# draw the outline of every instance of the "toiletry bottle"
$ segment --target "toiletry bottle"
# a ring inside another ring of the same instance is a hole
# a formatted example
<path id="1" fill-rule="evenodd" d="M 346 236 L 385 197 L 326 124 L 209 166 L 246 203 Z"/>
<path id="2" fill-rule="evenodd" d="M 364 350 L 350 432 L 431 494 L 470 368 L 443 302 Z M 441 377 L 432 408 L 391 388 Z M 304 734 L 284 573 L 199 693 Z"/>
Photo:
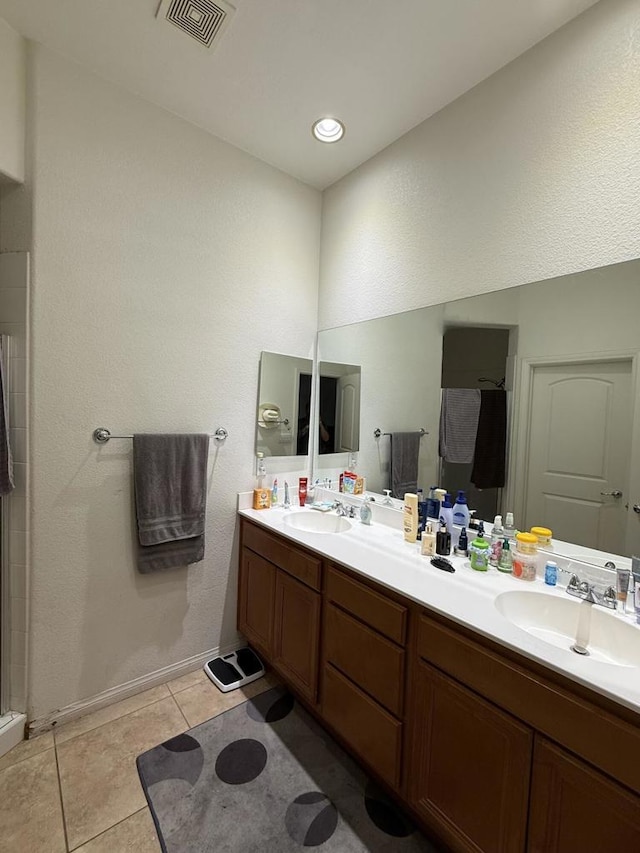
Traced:
<path id="1" fill-rule="evenodd" d="M 616 570 L 616 587 L 617 611 L 623 615 L 626 613 L 626 606 L 630 577 L 631 573 L 629 569 L 618 568 Z"/>
<path id="2" fill-rule="evenodd" d="M 515 529 L 514 518 L 512 511 L 506 514 L 506 518 L 504 526 L 504 536 L 508 539 L 510 543 L 515 543 L 516 527 Z"/>
<path id="3" fill-rule="evenodd" d="M 417 495 L 414 493 L 406 493 L 404 497 L 403 522 L 404 539 L 408 542 L 415 542 L 417 537 L 418 519 Z"/>
<path id="4" fill-rule="evenodd" d="M 513 556 L 513 563 L 512 574 L 517 578 L 528 581 L 534 581 L 536 578 L 538 558 L 537 543 L 537 538 L 532 534 L 523 532 L 516 535 L 516 546 Z"/>
<path id="5" fill-rule="evenodd" d="M 545 567 L 545 584 L 552 586 L 555 586 L 557 583 L 557 564 L 553 561 L 547 561 Z"/>
<path id="6" fill-rule="evenodd" d="M 256 452 L 256 471 L 257 483 L 258 487 L 263 487 L 263 480 L 266 475 L 266 468 L 264 460 L 264 452 Z"/>
<path id="7" fill-rule="evenodd" d="M 467 528 L 469 523 L 470 517 L 469 511 L 466 498 L 464 491 L 460 490 L 459 489 L 457 498 L 453 508 L 452 518 L 453 520 L 453 524 L 462 527 Z"/>
<path id="8" fill-rule="evenodd" d="M 286 480 L 284 484 L 285 489 L 284 498 L 284 503 L 283 505 L 285 509 L 289 509 L 291 505 L 290 500 L 289 489 L 289 485 Z"/>
<path id="9" fill-rule="evenodd" d="M 447 528 L 446 523 L 443 517 L 441 517 L 439 530 L 436 536 L 436 554 L 444 556 L 449 556 L 451 552 L 451 536 Z"/>
<path id="10" fill-rule="evenodd" d="M 421 553 L 425 556 L 434 556 L 436 553 L 436 534 L 433 529 L 432 521 L 427 521 L 422 535 L 421 546 Z"/>
<path id="11" fill-rule="evenodd" d="M 299 477 L 299 489 L 298 493 L 299 497 L 299 505 L 304 508 L 307 496 L 307 490 L 308 478 L 304 477 Z"/>
<path id="12" fill-rule="evenodd" d="M 429 495 L 427 501 L 426 514 L 428 518 L 439 519 L 440 513 L 440 504 L 435 495 L 437 486 L 430 486 Z"/>
<path id="13" fill-rule="evenodd" d="M 491 541 L 489 557 L 489 564 L 494 567 L 498 567 L 501 553 L 502 551 L 502 543 L 504 539 L 504 530 L 502 524 L 502 515 L 497 515 L 495 516 L 491 535 Z"/>
<path id="14" fill-rule="evenodd" d="M 278 503 L 278 481 L 275 477 L 271 491 L 271 506 L 276 506 Z"/>
<path id="15" fill-rule="evenodd" d="M 471 568 L 477 571 L 488 571 L 489 544 L 484 537 L 483 531 L 479 531 L 477 537 L 469 544 L 469 556 Z"/>
<path id="16" fill-rule="evenodd" d="M 636 619 L 636 622 L 640 624 L 640 557 L 636 556 L 632 556 L 631 560 L 632 562 L 632 572 L 634 583 L 634 607 Z"/>
<path id="17" fill-rule="evenodd" d="M 452 535 L 453 529 L 453 508 L 450 494 L 446 493 L 441 506 L 440 518 L 445 520 L 448 532 Z"/>
<path id="18" fill-rule="evenodd" d="M 454 554 L 458 556 L 464 557 L 468 557 L 468 539 L 466 529 L 467 528 L 463 527 L 460 533 L 457 546 L 454 549 Z"/>
<path id="19" fill-rule="evenodd" d="M 512 573 L 513 556 L 508 539 L 506 538 L 502 542 L 502 547 L 498 565 L 498 570 L 505 573 Z"/>
<path id="20" fill-rule="evenodd" d="M 360 510 L 360 519 L 362 523 L 367 525 L 371 525 L 372 517 L 371 501 L 373 500 L 370 496 L 366 496 Z"/>

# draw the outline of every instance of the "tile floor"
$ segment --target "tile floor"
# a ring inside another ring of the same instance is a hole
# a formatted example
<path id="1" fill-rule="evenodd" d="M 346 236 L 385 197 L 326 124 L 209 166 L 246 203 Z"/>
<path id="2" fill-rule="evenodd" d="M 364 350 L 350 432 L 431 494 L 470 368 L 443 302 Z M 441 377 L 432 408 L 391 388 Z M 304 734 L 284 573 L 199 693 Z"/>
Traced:
<path id="1" fill-rule="evenodd" d="M 159 853 L 160 846 L 138 777 L 135 761 L 137 755 L 171 737 L 183 732 L 257 694 L 276 683 L 270 675 L 242 689 L 224 695 L 199 670 L 95 712 L 21 744 L 0 759 L 0 850 L 4 853 L 67 853 L 72 850 L 87 853 Z"/>

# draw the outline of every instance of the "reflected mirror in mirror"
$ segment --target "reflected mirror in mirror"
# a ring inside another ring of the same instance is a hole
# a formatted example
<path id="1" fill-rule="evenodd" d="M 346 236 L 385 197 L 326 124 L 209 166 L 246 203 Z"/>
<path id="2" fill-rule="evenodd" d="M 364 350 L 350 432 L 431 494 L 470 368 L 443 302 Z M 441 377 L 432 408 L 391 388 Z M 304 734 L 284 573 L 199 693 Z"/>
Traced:
<path id="1" fill-rule="evenodd" d="M 367 489 L 379 493 L 389 487 L 389 436 L 373 437 L 377 427 L 384 433 L 424 428 L 430 433 L 420 441 L 418 483 L 424 490 L 437 483 L 455 495 L 458 488 L 469 492 L 469 505 L 490 522 L 496 512 L 513 511 L 518 529 L 539 525 L 551 527 L 555 538 L 612 554 L 640 554 L 640 403 L 638 369 L 640 339 L 640 261 L 634 261 L 503 290 L 321 332 L 318 337 L 319 359 L 361 364 L 364 378 L 360 408 L 361 430 L 358 471 L 366 477 Z M 504 378 L 508 414 L 505 487 L 479 490 L 470 483 L 471 466 L 444 462 L 439 458 L 439 426 L 442 388 L 497 389 Z"/>
<path id="2" fill-rule="evenodd" d="M 300 412 L 301 389 L 311 388 L 312 363 L 310 359 L 262 351 L 260 363 L 256 430 L 256 453 L 262 452 L 265 457 L 306 455 L 307 451 L 303 437 L 302 442 L 299 433 L 300 420 L 304 421 L 304 412 Z M 308 411 L 307 413 L 307 434 L 308 432 Z M 304 445 L 305 450 L 299 449 Z"/>
<path id="3" fill-rule="evenodd" d="M 361 370 L 359 366 L 350 364 L 333 363 L 322 361 L 318 367 L 318 435 L 316 453 L 324 455 L 342 452 L 356 452 L 359 447 L 360 412 L 360 384 Z M 305 455 L 308 451 L 308 445 L 311 404 L 311 376 L 301 378 L 298 405 L 300 416 L 298 428 L 298 453 Z"/>

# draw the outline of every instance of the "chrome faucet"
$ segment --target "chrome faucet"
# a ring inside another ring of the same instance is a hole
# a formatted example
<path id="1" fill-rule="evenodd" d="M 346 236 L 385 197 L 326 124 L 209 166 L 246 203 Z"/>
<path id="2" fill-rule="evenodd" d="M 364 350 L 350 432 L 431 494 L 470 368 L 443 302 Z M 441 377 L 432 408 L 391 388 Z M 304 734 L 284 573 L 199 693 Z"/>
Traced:
<path id="1" fill-rule="evenodd" d="M 346 504 L 339 501 L 335 501 L 334 505 L 333 505 L 337 512 L 337 515 L 349 518 L 355 518 L 356 513 L 355 506 Z"/>
<path id="2" fill-rule="evenodd" d="M 594 604 L 615 610 L 617 606 L 616 593 L 612 586 L 607 587 L 602 594 L 595 591 L 595 585 L 581 580 L 576 574 L 572 574 L 566 589 L 568 594 L 578 598 L 589 604 Z"/>

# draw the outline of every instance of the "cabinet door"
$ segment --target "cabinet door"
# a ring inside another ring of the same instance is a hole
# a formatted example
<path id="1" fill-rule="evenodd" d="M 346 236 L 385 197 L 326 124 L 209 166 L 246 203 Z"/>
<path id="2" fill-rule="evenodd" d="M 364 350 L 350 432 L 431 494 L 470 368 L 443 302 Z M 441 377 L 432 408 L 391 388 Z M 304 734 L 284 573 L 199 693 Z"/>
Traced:
<path id="1" fill-rule="evenodd" d="M 276 576 L 275 609 L 275 634 L 274 663 L 293 683 L 301 693 L 314 703 L 316 701 L 317 693 L 319 648 L 320 605 L 321 599 L 320 595 L 279 569 Z"/>
<path id="2" fill-rule="evenodd" d="M 244 548 L 242 552 L 239 589 L 238 628 L 257 649 L 269 657 L 273 649 L 275 589 L 276 569 L 274 565 L 248 549 Z"/>
<path id="3" fill-rule="evenodd" d="M 410 801 L 429 826 L 446 841 L 453 850 L 489 853 L 524 853 L 533 734 L 529 729 L 504 712 L 423 662 L 419 662 L 414 669 L 415 686 L 412 713 L 412 755 L 409 780 Z"/>
<path id="4" fill-rule="evenodd" d="M 640 799 L 588 765 L 556 746 L 538 737 L 535 745 L 531 795 L 528 853 L 604 853 L 608 851 L 640 851 Z"/>

